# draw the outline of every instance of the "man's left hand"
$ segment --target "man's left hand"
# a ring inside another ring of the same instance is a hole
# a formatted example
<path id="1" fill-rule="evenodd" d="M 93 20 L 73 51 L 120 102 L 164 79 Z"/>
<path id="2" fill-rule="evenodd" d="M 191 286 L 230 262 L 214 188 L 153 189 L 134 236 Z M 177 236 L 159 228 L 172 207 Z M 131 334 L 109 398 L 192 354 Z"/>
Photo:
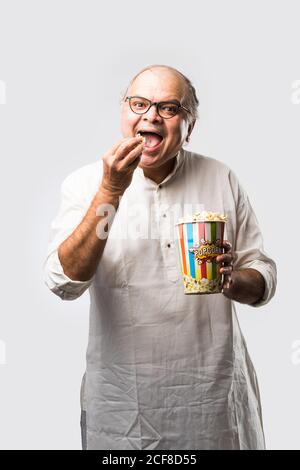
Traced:
<path id="1" fill-rule="evenodd" d="M 221 245 L 224 249 L 224 254 L 218 255 L 216 259 L 217 262 L 222 263 L 222 267 L 220 269 L 220 273 L 224 275 L 223 280 L 223 284 L 222 286 L 224 295 L 226 295 L 226 291 L 229 291 L 232 283 L 233 283 L 232 277 L 233 269 L 234 255 L 232 251 L 232 247 L 231 243 L 227 240 L 224 240 L 223 244 Z"/>
<path id="2" fill-rule="evenodd" d="M 223 295 L 228 298 L 235 301 L 251 305 L 256 303 L 263 297 L 265 289 L 265 282 L 264 278 L 259 271 L 249 268 L 238 270 L 234 270 L 233 266 L 235 258 L 235 255 L 232 250 L 232 245 L 228 240 L 224 240 L 223 244 L 221 245 L 224 249 L 224 253 L 217 256 L 216 261 L 222 264 L 219 272 L 224 275 L 222 290 Z"/>

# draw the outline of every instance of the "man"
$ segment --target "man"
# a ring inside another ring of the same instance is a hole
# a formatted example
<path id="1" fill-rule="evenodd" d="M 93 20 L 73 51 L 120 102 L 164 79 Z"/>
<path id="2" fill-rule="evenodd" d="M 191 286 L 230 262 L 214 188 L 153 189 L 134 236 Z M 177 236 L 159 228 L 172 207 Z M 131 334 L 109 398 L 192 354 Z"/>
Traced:
<path id="1" fill-rule="evenodd" d="M 171 67 L 155 65 L 142 70 L 131 81 L 121 104 L 121 127 L 124 138 L 110 148 L 100 161 L 86 166 L 69 175 L 62 184 L 62 200 L 60 210 L 52 225 L 52 236 L 45 265 L 46 283 L 53 292 L 65 300 L 76 299 L 89 287 L 91 301 L 89 338 L 86 373 L 82 385 L 82 426 L 83 448 L 92 449 L 265 449 L 259 394 L 255 373 L 236 316 L 233 300 L 256 307 L 266 304 L 274 294 L 276 286 L 276 265 L 263 250 L 261 233 L 249 200 L 233 172 L 221 162 L 183 149 L 184 143 L 188 141 L 196 121 L 198 101 L 194 87 L 184 75 Z M 177 242 L 170 228 L 176 221 L 171 218 L 174 204 L 182 208 L 181 215 L 185 214 L 185 207 L 199 204 L 206 209 L 228 214 L 227 240 L 224 244 L 224 254 L 218 256 L 224 276 L 223 294 L 184 296 L 178 259 Z M 150 226 L 151 234 L 142 230 Z M 138 216 L 137 203 L 142 209 Z"/>

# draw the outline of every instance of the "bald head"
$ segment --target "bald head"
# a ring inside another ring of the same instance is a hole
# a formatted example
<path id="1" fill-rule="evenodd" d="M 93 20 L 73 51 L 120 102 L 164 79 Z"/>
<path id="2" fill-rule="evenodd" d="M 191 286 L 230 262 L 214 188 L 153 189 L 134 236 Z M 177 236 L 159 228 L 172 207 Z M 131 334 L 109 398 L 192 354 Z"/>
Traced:
<path id="1" fill-rule="evenodd" d="M 142 76 L 144 82 L 146 79 L 146 82 L 155 80 L 159 80 L 162 87 L 164 83 L 172 86 L 172 88 L 176 88 L 178 93 L 180 94 L 180 101 L 183 106 L 190 110 L 191 114 L 186 115 L 189 121 L 193 121 L 198 119 L 198 110 L 197 110 L 199 103 L 194 86 L 189 79 L 175 68 L 165 65 L 160 65 L 156 64 L 144 68 L 137 73 L 131 80 L 122 99 L 124 99 L 129 94 L 131 94 L 131 90 L 137 86 Z"/>
<path id="2" fill-rule="evenodd" d="M 153 66 L 150 68 L 148 68 L 140 72 L 132 79 L 128 92 L 129 92 L 133 85 L 140 80 L 147 80 L 160 79 L 161 82 L 170 83 L 170 82 L 175 83 L 183 98 L 185 96 L 187 89 L 186 85 L 182 77 L 172 69 L 166 66 Z"/>

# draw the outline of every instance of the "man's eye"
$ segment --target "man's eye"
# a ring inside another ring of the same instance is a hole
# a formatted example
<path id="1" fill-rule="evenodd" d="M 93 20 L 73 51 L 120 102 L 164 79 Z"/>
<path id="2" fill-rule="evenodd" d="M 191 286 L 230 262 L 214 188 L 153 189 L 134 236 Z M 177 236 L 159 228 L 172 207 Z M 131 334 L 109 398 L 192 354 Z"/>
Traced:
<path id="1" fill-rule="evenodd" d="M 168 112 L 172 112 L 176 111 L 177 107 L 173 105 L 164 105 L 162 108 L 163 110 Z"/>
<path id="2" fill-rule="evenodd" d="M 133 105 L 134 107 L 138 107 L 140 108 L 145 107 L 145 103 L 143 102 L 139 102 L 135 101 L 134 103 L 133 101 Z"/>

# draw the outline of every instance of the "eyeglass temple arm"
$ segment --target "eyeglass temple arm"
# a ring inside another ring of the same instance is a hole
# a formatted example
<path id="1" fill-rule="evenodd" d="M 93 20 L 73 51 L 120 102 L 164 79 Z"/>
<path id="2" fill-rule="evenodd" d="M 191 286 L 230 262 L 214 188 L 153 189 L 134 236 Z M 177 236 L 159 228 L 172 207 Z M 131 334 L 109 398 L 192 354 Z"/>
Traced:
<path id="1" fill-rule="evenodd" d="M 191 113 L 192 112 L 183 106 L 181 105 L 179 106 L 187 112 L 191 114 Z"/>

